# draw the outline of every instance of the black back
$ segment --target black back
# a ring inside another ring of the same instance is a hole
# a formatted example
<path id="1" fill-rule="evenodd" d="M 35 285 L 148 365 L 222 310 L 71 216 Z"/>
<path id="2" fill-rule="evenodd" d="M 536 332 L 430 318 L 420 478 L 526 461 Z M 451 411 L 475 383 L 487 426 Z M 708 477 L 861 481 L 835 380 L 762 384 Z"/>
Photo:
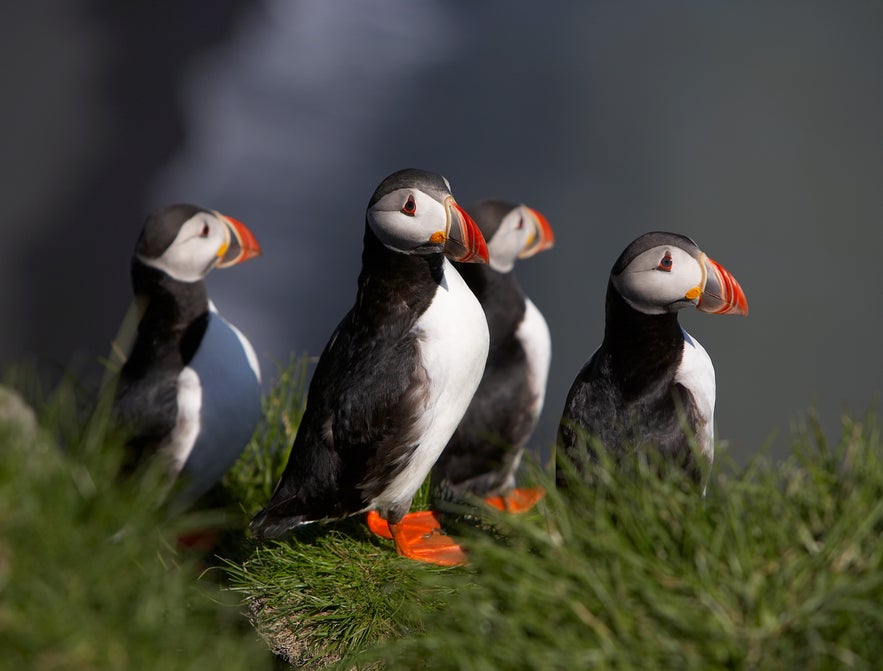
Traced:
<path id="1" fill-rule="evenodd" d="M 159 444 L 174 428 L 177 416 L 177 376 L 192 358 L 205 332 L 208 316 L 208 299 L 204 282 L 187 283 L 178 281 L 158 270 L 144 264 L 137 258 L 132 259 L 131 274 L 136 299 L 144 308 L 132 350 L 120 373 L 114 409 L 117 422 L 131 433 L 132 465 L 155 451 Z"/>
<path id="2" fill-rule="evenodd" d="M 610 283 L 607 290 L 605 335 L 601 347 L 581 370 L 569 391 L 558 433 L 558 442 L 564 453 L 581 468 L 596 457 L 593 441 L 597 441 L 615 460 L 639 449 L 655 450 L 663 463 L 680 464 L 698 481 L 701 475 L 688 436 L 694 435 L 699 421 L 690 392 L 674 380 L 683 353 L 684 337 L 675 313 L 648 315 L 631 308 Z"/>
<path id="3" fill-rule="evenodd" d="M 340 323 L 321 356 L 309 388 L 307 406 L 284 473 L 267 507 L 255 519 L 251 526 L 258 537 L 276 537 L 303 522 L 344 517 L 363 509 L 405 466 L 418 438 L 414 429 L 426 394 L 426 375 L 418 364 L 419 342 L 411 328 L 429 306 L 443 277 L 443 255 L 406 255 L 385 248 L 366 224 L 362 271 L 359 276 L 356 303 Z M 387 518 L 396 523 L 408 509 L 390 512 Z"/>

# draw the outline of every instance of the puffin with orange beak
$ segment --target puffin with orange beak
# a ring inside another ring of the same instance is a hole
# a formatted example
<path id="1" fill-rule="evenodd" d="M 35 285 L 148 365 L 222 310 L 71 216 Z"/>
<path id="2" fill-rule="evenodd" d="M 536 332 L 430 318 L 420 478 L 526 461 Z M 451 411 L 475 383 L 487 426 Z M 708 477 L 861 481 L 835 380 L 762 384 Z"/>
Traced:
<path id="1" fill-rule="evenodd" d="M 465 416 L 431 472 L 433 499 L 442 501 L 459 500 L 476 495 L 494 507 L 511 512 L 522 512 L 531 508 L 545 493 L 541 488 L 516 488 L 516 475 L 525 447 L 535 428 L 543 406 L 551 356 L 551 340 L 549 328 L 541 312 L 525 294 L 514 272 L 516 262 L 551 248 L 554 243 L 554 234 L 546 217 L 533 208 L 498 200 L 484 200 L 467 208 L 487 241 L 489 264 L 455 264 L 481 303 L 487 317 L 490 334 L 490 351 L 482 380 Z"/>
<path id="2" fill-rule="evenodd" d="M 748 315 L 747 299 L 738 282 L 727 270 L 707 256 L 691 239 L 674 233 L 654 232 L 641 235 L 625 249 L 612 268 L 607 291 L 604 341 L 577 376 L 568 394 L 558 433 L 558 448 L 583 472 L 593 467 L 599 446 L 615 459 L 638 450 L 654 451 L 664 461 L 682 466 L 700 485 L 704 493 L 714 454 L 715 372 L 706 350 L 678 324 L 677 312 L 691 306 L 706 313 Z M 559 483 L 564 481 L 559 463 Z"/>
<path id="3" fill-rule="evenodd" d="M 175 479 L 174 503 L 188 506 L 217 483 L 238 458 L 251 437 L 261 413 L 261 383 L 259 365 L 254 349 L 242 333 L 220 315 L 207 294 L 205 278 L 213 268 L 227 268 L 259 255 L 261 250 L 253 234 L 238 220 L 194 205 L 178 204 L 162 208 L 147 218 L 132 255 L 131 274 L 139 320 L 133 345 L 119 373 L 114 408 L 115 418 L 129 436 L 130 468 L 155 455 L 166 460 L 171 474 Z"/>
<path id="4" fill-rule="evenodd" d="M 446 178 L 423 170 L 405 169 L 383 179 L 368 203 L 361 270 L 355 303 L 337 327 L 321 355 L 309 387 L 306 408 L 284 472 L 268 504 L 250 524 L 257 539 L 282 537 L 300 525 L 367 513 L 370 528 L 393 539 L 400 556 L 449 566 L 466 561 L 462 549 L 439 529 L 437 518 L 429 511 L 409 513 L 412 500 L 464 414 L 482 376 L 488 352 L 488 328 L 482 307 L 450 261 L 487 263 L 488 253 L 483 237 L 472 218 L 455 203 Z"/>

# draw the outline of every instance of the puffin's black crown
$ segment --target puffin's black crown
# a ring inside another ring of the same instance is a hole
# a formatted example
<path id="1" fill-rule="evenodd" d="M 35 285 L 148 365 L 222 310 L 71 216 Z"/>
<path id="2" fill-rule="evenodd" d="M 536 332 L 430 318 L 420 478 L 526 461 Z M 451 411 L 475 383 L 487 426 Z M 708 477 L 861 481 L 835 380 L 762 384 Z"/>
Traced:
<path id="1" fill-rule="evenodd" d="M 658 231 L 644 233 L 627 246 L 615 263 L 611 272 L 612 276 L 619 275 L 638 256 L 644 252 L 657 246 L 672 245 L 682 249 L 697 259 L 701 251 L 694 241 L 686 236 L 674 233 Z"/>
<path id="2" fill-rule="evenodd" d="M 452 193 L 446 180 L 442 175 L 418 169 L 408 168 L 393 173 L 384 179 L 377 188 L 368 204 L 368 209 L 384 196 L 398 189 L 407 188 L 417 188 L 441 202 Z"/>
<path id="3" fill-rule="evenodd" d="M 140 236 L 136 244 L 135 253 L 140 256 L 147 258 L 157 258 L 162 255 L 175 239 L 183 224 L 200 212 L 209 212 L 201 207 L 189 204 L 173 204 L 159 209 L 147 217 Z"/>

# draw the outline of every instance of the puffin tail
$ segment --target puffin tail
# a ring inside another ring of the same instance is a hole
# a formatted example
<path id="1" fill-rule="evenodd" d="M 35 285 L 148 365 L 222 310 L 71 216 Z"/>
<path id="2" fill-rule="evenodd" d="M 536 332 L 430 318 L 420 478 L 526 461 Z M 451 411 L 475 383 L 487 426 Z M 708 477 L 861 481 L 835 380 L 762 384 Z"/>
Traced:
<path id="1" fill-rule="evenodd" d="M 303 515 L 281 516 L 272 515 L 266 508 L 255 516 L 249 526 L 255 539 L 259 541 L 270 539 L 282 538 L 288 534 L 295 528 L 309 521 Z"/>

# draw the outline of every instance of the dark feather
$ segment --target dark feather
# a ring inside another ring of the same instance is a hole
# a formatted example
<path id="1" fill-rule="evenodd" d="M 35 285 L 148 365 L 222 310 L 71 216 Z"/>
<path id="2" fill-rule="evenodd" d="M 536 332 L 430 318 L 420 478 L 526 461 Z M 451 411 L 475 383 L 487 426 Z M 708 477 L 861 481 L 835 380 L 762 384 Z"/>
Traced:
<path id="1" fill-rule="evenodd" d="M 440 255 L 410 256 L 394 252 L 383 246 L 366 225 L 364 254 L 356 303 L 338 327 L 321 356 L 310 385 L 307 406 L 284 473 L 268 505 L 251 525 L 257 536 L 271 537 L 280 536 L 298 524 L 347 516 L 365 508 L 407 464 L 407 456 L 416 448 L 416 423 L 425 409 L 426 375 L 419 363 L 418 336 L 413 326 L 428 307 L 442 278 L 444 258 Z M 380 511 L 394 521 L 407 511 Z"/>

